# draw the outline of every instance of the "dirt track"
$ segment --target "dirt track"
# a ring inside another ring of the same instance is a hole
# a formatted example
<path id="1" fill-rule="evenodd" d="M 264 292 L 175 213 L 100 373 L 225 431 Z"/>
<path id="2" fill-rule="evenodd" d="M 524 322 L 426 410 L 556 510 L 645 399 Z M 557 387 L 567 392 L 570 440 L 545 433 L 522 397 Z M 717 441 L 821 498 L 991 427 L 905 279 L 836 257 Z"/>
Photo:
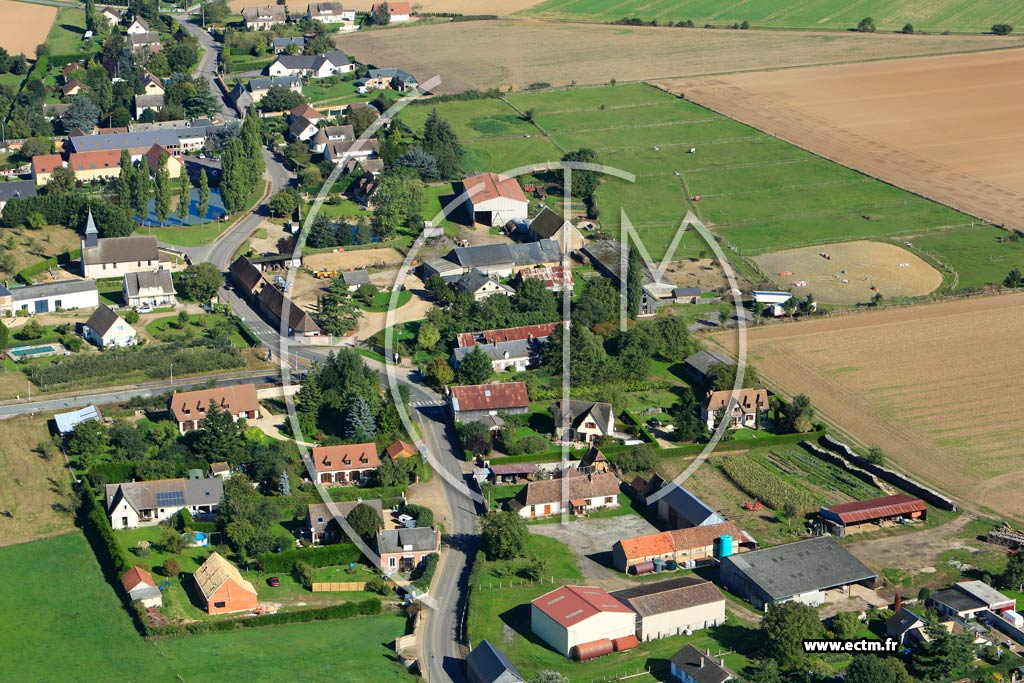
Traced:
<path id="1" fill-rule="evenodd" d="M 1008 50 L 981 54 L 955 55 L 674 81 L 669 85 L 674 92 L 682 92 L 689 99 L 838 162 L 995 223 L 1024 230 L 1024 128 L 1020 124 L 1024 117 L 1024 50 Z"/>
<path id="2" fill-rule="evenodd" d="M 616 26 L 515 20 L 496 21 L 441 24 L 405 29 L 358 32 L 337 37 L 338 45 L 358 60 L 381 66 L 397 66 L 410 72 L 422 81 L 439 74 L 444 80 L 438 92 L 457 92 L 471 88 L 510 87 L 521 89 L 537 81 L 555 85 L 608 83 L 612 78 L 622 82 L 748 71 L 987 49 L 1000 45 L 1023 45 L 1020 36 L 1003 40 L 989 36 L 902 36 L 898 35 L 760 31 L 733 31 Z"/>
<path id="3" fill-rule="evenodd" d="M 1005 294 L 754 328 L 748 332 L 748 361 L 755 364 L 768 385 L 788 395 L 806 393 L 820 414 L 862 444 L 879 444 L 894 465 L 951 493 L 969 508 L 994 510 L 1019 520 L 1024 518 L 1024 501 L 1017 492 L 1024 477 L 1024 455 L 1021 451 L 1017 394 L 1024 361 L 1016 343 L 1024 334 L 1024 294 Z M 734 334 L 714 337 L 727 347 L 734 345 Z"/>

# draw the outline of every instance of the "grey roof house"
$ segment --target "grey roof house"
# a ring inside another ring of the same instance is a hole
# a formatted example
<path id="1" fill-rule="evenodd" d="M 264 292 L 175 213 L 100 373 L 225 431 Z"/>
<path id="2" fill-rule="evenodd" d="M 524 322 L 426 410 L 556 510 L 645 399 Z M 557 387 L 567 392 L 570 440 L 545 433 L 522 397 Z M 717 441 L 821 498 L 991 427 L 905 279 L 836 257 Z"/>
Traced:
<path id="1" fill-rule="evenodd" d="M 735 365 L 734 361 L 723 355 L 718 354 L 712 351 L 702 350 L 687 357 L 684 362 L 682 370 L 685 379 L 690 382 L 699 387 L 703 386 L 708 372 L 712 366 L 719 364 L 730 365 Z"/>
<path id="2" fill-rule="evenodd" d="M 691 492 L 674 482 L 669 482 L 663 488 L 647 497 L 648 505 L 657 504 L 659 518 L 667 522 L 670 527 L 676 529 L 725 523 L 725 519 Z M 655 494 L 660 495 L 656 500 L 652 500 Z"/>
<path id="3" fill-rule="evenodd" d="M 482 640 L 469 654 L 466 658 L 467 676 L 469 683 L 525 683 L 525 680 L 504 652 L 493 645 L 487 640 Z"/>
<path id="4" fill-rule="evenodd" d="M 24 180 L 0 182 L 0 211 L 2 211 L 8 201 L 13 198 L 24 198 L 35 197 L 37 194 L 37 187 L 35 181 L 31 180 Z"/>

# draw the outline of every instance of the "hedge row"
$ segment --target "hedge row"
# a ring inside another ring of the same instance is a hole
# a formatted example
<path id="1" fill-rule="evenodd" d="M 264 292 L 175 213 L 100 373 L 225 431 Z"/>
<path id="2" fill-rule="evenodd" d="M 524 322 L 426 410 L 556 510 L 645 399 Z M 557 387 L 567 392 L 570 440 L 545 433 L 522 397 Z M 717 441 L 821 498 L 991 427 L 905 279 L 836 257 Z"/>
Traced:
<path id="1" fill-rule="evenodd" d="M 35 276 L 49 270 L 68 265 L 71 261 L 80 259 L 81 255 L 81 249 L 76 249 L 56 256 L 50 257 L 22 270 L 17 273 L 17 279 L 25 284 L 33 284 Z"/>
<path id="2" fill-rule="evenodd" d="M 336 502 L 342 502 L 355 501 L 360 499 L 365 500 L 380 499 L 383 503 L 388 499 L 397 498 L 401 498 L 407 489 L 407 486 L 398 486 L 366 488 L 351 486 L 345 487 L 335 487 L 330 490 L 331 499 Z"/>
<path id="3" fill-rule="evenodd" d="M 715 447 L 715 453 L 730 452 L 795 443 L 806 440 L 817 439 L 826 433 L 824 426 L 819 425 L 815 431 L 804 433 L 797 433 L 765 436 L 754 440 L 735 440 L 717 443 Z M 666 449 L 660 449 L 658 453 L 659 457 L 664 458 L 699 454 L 707 444 L 701 443 L 694 443 Z"/>
<path id="4" fill-rule="evenodd" d="M 175 517 L 174 522 L 177 529 L 183 532 L 187 529 L 193 531 L 209 533 L 216 532 L 218 528 L 217 522 L 207 522 L 195 521 L 193 517 L 187 508 L 182 508 Z"/>
<path id="5" fill-rule="evenodd" d="M 436 553 L 432 553 L 423 560 L 422 565 L 414 572 L 413 579 L 413 586 L 420 592 L 428 592 L 439 561 L 439 555 Z"/>
<path id="6" fill-rule="evenodd" d="M 642 420 L 628 411 L 623 411 L 622 414 L 626 421 L 631 422 L 637 429 L 642 439 L 647 443 L 655 445 L 655 447 L 659 447 L 657 441 L 654 437 L 648 430 Z"/>
<path id="7" fill-rule="evenodd" d="M 116 581 L 132 566 L 114 535 L 109 519 L 103 506 L 89 487 L 82 485 L 79 513 L 80 522 L 85 536 L 92 546 L 101 566 L 109 573 L 113 574 L 107 578 Z"/>
<path id="8" fill-rule="evenodd" d="M 352 617 L 377 615 L 383 611 L 380 600 L 370 598 L 359 602 L 349 602 L 322 608 L 289 612 L 281 612 L 253 617 L 208 621 L 193 622 L 186 624 L 174 624 L 156 627 L 149 624 L 137 603 L 134 607 L 138 617 L 144 625 L 146 635 L 152 637 L 209 633 L 265 626 L 347 619 Z"/>
<path id="9" fill-rule="evenodd" d="M 267 553 L 260 555 L 257 559 L 262 570 L 266 572 L 279 572 L 284 573 L 291 572 L 296 562 L 303 561 L 315 568 L 347 564 L 358 561 L 362 554 L 356 545 L 347 543 L 330 545 L 306 549 L 295 549 L 277 553 Z"/>

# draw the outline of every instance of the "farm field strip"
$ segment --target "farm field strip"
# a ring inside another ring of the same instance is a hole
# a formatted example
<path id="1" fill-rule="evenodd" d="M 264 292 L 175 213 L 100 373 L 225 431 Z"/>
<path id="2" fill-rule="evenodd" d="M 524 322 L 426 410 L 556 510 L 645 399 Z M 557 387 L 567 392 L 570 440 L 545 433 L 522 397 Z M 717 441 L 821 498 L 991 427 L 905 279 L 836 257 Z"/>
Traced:
<path id="1" fill-rule="evenodd" d="M 638 17 L 663 23 L 692 20 L 699 25 L 711 23 L 721 26 L 748 21 L 753 26 L 844 30 L 854 28 L 863 17 L 873 17 L 880 30 L 897 30 L 910 21 L 919 30 L 985 32 L 995 23 L 1024 23 L 1024 7 L 1011 7 L 999 0 L 935 0 L 925 3 L 915 0 L 812 0 L 794 3 L 787 0 L 748 0 L 744 2 L 722 3 L 715 0 L 690 0 L 683 2 L 664 0 L 546 0 L 522 12 L 531 16 L 589 21 L 612 21 L 625 17 Z"/>
<path id="2" fill-rule="evenodd" d="M 1018 376 L 1024 371 L 1024 355 L 996 351 L 1024 333 L 1024 294 L 981 297 L 811 321 L 797 325 L 772 325 L 748 331 L 749 361 L 755 363 L 769 384 L 788 394 L 806 393 L 822 417 L 837 425 L 860 445 L 879 445 L 895 466 L 936 485 L 969 505 L 998 511 L 1017 520 L 1024 519 L 1024 504 L 1017 492 L 1024 477 L 1024 456 L 1020 455 L 1015 403 L 1006 398 L 1015 395 Z M 712 338 L 728 348 L 733 342 L 724 335 Z"/>
<path id="3" fill-rule="evenodd" d="M 36 46 L 45 42 L 59 10 L 56 7 L 32 4 L 10 0 L 0 0 L 0 43 L 12 56 L 21 53 L 33 59 Z M 58 27 L 54 26 L 54 32 L 59 31 Z"/>

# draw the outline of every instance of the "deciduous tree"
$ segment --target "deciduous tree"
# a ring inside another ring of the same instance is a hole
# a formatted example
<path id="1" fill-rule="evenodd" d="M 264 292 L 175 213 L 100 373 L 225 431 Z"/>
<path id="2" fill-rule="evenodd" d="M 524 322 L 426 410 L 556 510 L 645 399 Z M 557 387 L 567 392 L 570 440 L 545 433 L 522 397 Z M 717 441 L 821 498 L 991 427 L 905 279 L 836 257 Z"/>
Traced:
<path id="1" fill-rule="evenodd" d="M 485 516 L 482 524 L 481 535 L 481 545 L 489 560 L 508 560 L 521 557 L 525 554 L 529 531 L 524 520 L 516 512 L 492 511 Z"/>

